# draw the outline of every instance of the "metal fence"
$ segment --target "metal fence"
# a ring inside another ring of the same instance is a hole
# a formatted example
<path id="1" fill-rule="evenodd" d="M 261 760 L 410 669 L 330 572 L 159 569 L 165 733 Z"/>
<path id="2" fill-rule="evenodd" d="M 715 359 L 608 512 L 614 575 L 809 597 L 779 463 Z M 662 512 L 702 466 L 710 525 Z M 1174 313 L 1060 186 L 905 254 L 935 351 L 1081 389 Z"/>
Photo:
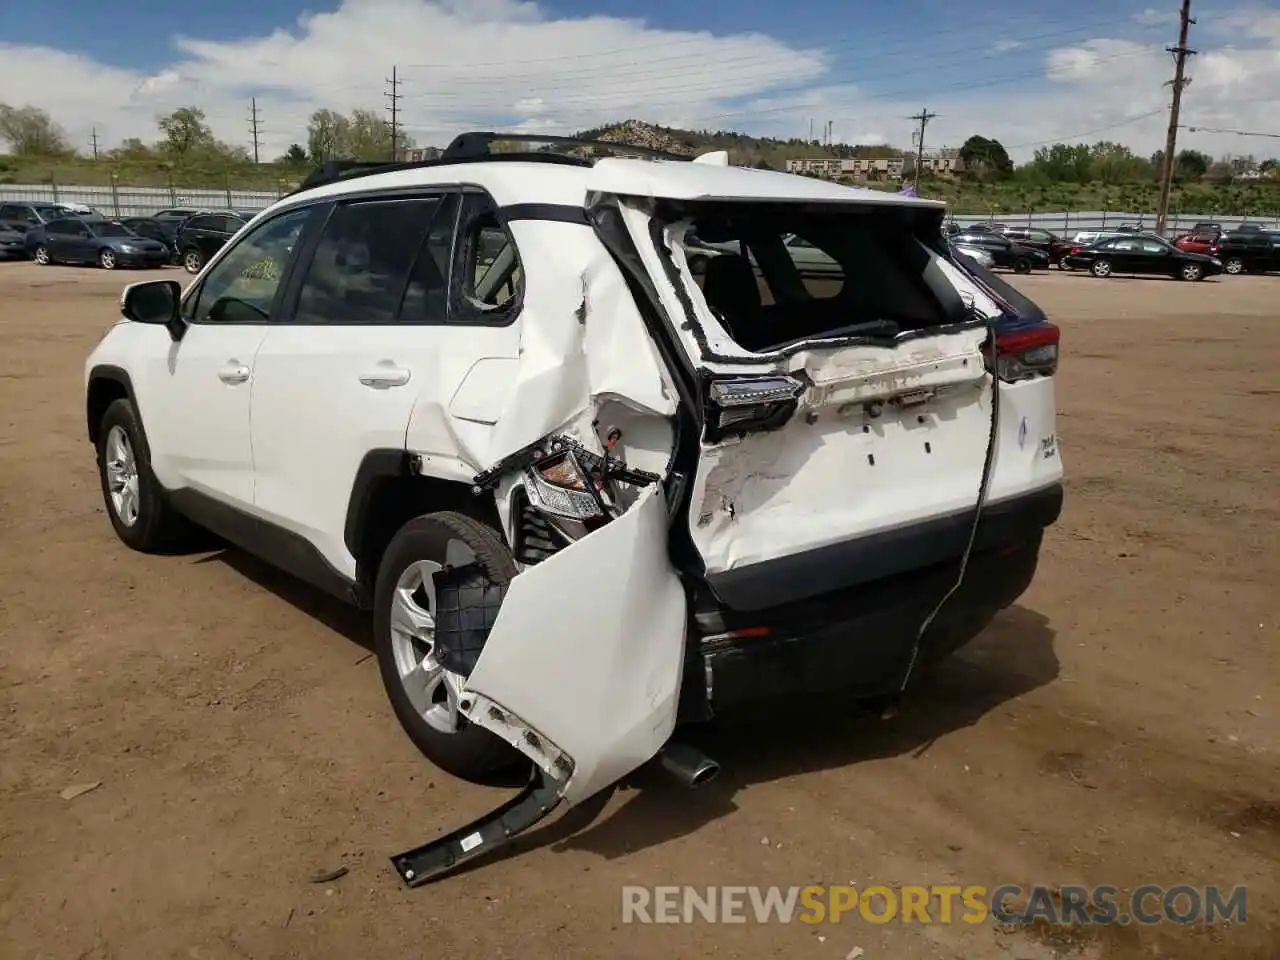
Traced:
<path id="1" fill-rule="evenodd" d="M 0 185 L 0 202 L 7 200 L 82 203 L 112 217 L 145 216 L 168 207 L 183 206 L 220 209 L 261 210 L 280 198 L 285 190 L 259 191 L 191 189 L 176 187 L 87 186 L 67 187 L 46 184 L 32 185 Z M 1091 211 L 1063 211 L 1059 212 L 1015 214 L 996 212 L 988 216 L 967 214 L 954 216 L 955 222 L 962 226 L 994 220 L 1009 225 L 1038 227 L 1068 238 L 1080 231 L 1111 228 L 1131 223 L 1142 229 L 1153 229 L 1155 217 L 1153 212 Z M 1229 229 L 1247 223 L 1256 224 L 1265 229 L 1280 230 L 1280 220 L 1223 216 L 1211 211 L 1196 213 L 1175 211 L 1167 221 L 1166 232 L 1170 234 L 1187 231 L 1197 222 L 1214 221 Z"/>
<path id="2" fill-rule="evenodd" d="M 77 203 L 87 205 L 110 217 L 148 216 L 159 210 L 172 207 L 192 207 L 210 209 L 257 210 L 264 209 L 283 195 L 284 191 L 260 191 L 191 189 L 179 187 L 93 186 L 73 186 L 13 184 L 0 186 L 0 202 L 13 201 Z"/>
<path id="3" fill-rule="evenodd" d="M 1068 239 L 1081 231 L 1113 229 L 1122 225 L 1134 225 L 1143 230 L 1154 230 L 1155 213 L 1111 211 L 1064 211 L 1051 213 L 1023 214 L 955 215 L 953 220 L 961 227 L 979 223 L 995 222 L 1013 226 L 1044 229 Z M 1273 219 L 1223 216 L 1211 212 L 1201 213 L 1186 213 L 1179 211 L 1167 218 L 1165 233 L 1171 235 L 1186 232 L 1198 222 L 1215 222 L 1230 230 L 1245 224 L 1254 224 L 1266 230 L 1280 230 L 1280 220 Z"/>

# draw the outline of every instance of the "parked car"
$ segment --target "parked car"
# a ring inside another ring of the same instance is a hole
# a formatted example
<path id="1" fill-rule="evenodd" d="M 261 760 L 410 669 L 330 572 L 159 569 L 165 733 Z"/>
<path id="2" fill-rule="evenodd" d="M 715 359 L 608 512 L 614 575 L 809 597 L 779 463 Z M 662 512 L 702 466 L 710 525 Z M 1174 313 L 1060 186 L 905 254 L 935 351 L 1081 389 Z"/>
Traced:
<path id="1" fill-rule="evenodd" d="M 162 209 L 151 215 L 151 219 L 159 221 L 172 222 L 178 224 L 199 213 L 206 212 L 198 208 L 188 207 L 176 207 Z"/>
<path id="2" fill-rule="evenodd" d="M 247 222 L 247 218 L 233 212 L 199 213 L 182 222 L 176 234 L 176 242 L 181 263 L 189 274 L 198 274 L 203 267 Z"/>
<path id="3" fill-rule="evenodd" d="M 949 245 L 953 251 L 978 263 L 986 269 L 992 269 L 995 265 L 994 257 L 987 251 L 978 247 L 953 242 Z"/>
<path id="4" fill-rule="evenodd" d="M 169 263 L 179 263 L 177 234 L 181 221 L 174 219 L 159 219 L 152 217 L 130 217 L 118 221 L 140 236 L 163 243 L 169 251 Z"/>
<path id="5" fill-rule="evenodd" d="M 70 217 L 52 221 L 28 231 L 25 237 L 26 249 L 33 260 L 42 265 L 59 263 L 74 264 L 96 264 L 104 269 L 114 269 L 121 266 L 161 266 L 169 261 L 169 249 L 162 243 L 139 236 L 118 222 L 101 219 Z"/>
<path id="6" fill-rule="evenodd" d="M 988 251 L 997 266 L 1011 269 L 1017 273 L 1028 273 L 1037 268 L 1047 269 L 1050 264 L 1049 254 L 1041 250 L 1015 243 L 1002 233 L 994 231 L 964 232 L 952 238 L 952 242 L 971 247 L 975 247 Z"/>
<path id="7" fill-rule="evenodd" d="M 1061 266 L 1062 258 L 1072 249 L 1073 244 L 1047 230 L 1030 227 L 1005 227 L 1001 233 L 1016 244 L 1041 250 L 1047 254 L 1051 263 Z"/>
<path id="8" fill-rule="evenodd" d="M 0 224 L 0 259 L 27 259 L 24 232 Z"/>
<path id="9" fill-rule="evenodd" d="M 1223 235 L 1213 255 L 1222 261 L 1224 273 L 1235 275 L 1247 272 L 1267 272 L 1280 270 L 1280 245 L 1271 234 L 1261 231 L 1251 231 L 1238 230 Z"/>
<path id="10" fill-rule="evenodd" d="M 1190 252 L 1211 256 L 1216 256 L 1220 237 L 1218 233 L 1192 233 L 1183 235 L 1174 240 L 1174 245 L 1179 249 Z"/>
<path id="11" fill-rule="evenodd" d="M 1213 257 L 1182 250 L 1164 240 L 1147 236 L 1122 236 L 1102 240 L 1088 247 L 1077 247 L 1072 250 L 1067 259 L 1072 269 L 1087 269 L 1096 277 L 1103 278 L 1118 274 L 1168 276 L 1194 282 L 1223 272 L 1223 262 Z"/>
<path id="12" fill-rule="evenodd" d="M 412 741 L 442 769 L 473 778 L 522 761 L 535 773 L 522 794 L 469 827 L 392 858 L 404 881 L 417 885 L 502 844 L 558 807 L 587 799 L 657 755 L 688 785 L 714 774 L 717 766 L 674 731 L 742 704 L 829 690 L 854 698 L 897 696 L 929 664 L 965 645 L 1032 583 L 1045 530 L 1059 517 L 1063 492 L 1054 398 L 1060 332 L 1030 300 L 975 262 L 949 262 L 939 237 L 943 203 L 708 161 L 683 163 L 488 152 L 506 133 L 459 136 L 439 161 L 366 168 L 324 167 L 216 251 L 185 290 L 173 279 L 131 284 L 122 297 L 122 316 L 86 358 L 84 404 L 108 520 L 128 548 L 158 552 L 194 522 L 370 612 L 377 662 L 394 713 Z M 803 277 L 785 242 L 801 235 L 843 268 L 843 282 Z M 679 224 L 710 242 L 740 244 L 692 273 Z M 482 270 L 479 252 L 497 245 L 501 252 Z"/>
<path id="13" fill-rule="evenodd" d="M 8 201 L 0 204 L 0 225 L 25 233 L 31 228 L 40 226 L 54 220 L 80 215 L 63 205 L 54 203 Z"/>

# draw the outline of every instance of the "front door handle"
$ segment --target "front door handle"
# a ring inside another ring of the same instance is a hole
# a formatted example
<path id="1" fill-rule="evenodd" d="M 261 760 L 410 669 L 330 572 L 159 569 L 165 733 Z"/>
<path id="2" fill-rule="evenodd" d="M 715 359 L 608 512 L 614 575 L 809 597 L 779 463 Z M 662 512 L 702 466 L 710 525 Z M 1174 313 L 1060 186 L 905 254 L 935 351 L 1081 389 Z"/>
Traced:
<path id="1" fill-rule="evenodd" d="M 246 382 L 249 378 L 251 372 L 248 366 L 242 364 L 234 360 L 230 360 L 218 373 L 219 379 L 228 384 L 237 384 Z"/>
<path id="2" fill-rule="evenodd" d="M 377 389 L 383 389 L 407 384 L 412 376 L 409 369 L 397 367 L 388 363 L 377 365 L 373 370 L 360 375 L 359 380 L 363 385 Z"/>

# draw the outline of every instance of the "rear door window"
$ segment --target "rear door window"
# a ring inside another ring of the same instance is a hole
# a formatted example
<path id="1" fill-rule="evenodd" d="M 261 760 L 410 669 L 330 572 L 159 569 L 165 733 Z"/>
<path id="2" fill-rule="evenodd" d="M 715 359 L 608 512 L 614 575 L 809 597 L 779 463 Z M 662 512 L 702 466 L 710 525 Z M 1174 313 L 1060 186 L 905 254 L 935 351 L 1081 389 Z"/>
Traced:
<path id="1" fill-rule="evenodd" d="M 432 299 L 437 300 L 436 312 L 442 313 L 444 280 L 429 250 L 425 263 L 418 255 L 445 198 L 436 196 L 360 201 L 338 205 L 329 216 L 301 283 L 294 323 L 313 325 L 344 324 L 395 324 L 402 301 L 408 299 L 416 320 L 427 320 L 433 310 Z"/>

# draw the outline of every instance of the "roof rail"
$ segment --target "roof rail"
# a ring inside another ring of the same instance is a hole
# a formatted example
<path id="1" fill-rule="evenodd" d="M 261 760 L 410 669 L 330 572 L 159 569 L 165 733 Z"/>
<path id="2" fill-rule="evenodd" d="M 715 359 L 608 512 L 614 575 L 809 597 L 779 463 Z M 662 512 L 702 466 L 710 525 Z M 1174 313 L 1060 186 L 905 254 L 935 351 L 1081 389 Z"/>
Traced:
<path id="1" fill-rule="evenodd" d="M 349 160 L 329 161 L 317 168 L 295 189 L 285 196 L 289 196 L 335 182 L 390 172 L 438 167 L 478 161 L 531 162 L 578 166 L 591 166 L 591 161 L 585 158 L 548 153 L 505 153 L 415 161 L 371 161 Z"/>
<path id="2" fill-rule="evenodd" d="M 540 143 L 562 146 L 580 146 L 595 147 L 660 159 L 690 161 L 692 157 L 667 151 L 608 141 L 541 134 L 529 134 L 490 132 L 469 132 L 458 135 L 443 152 L 442 159 L 455 161 L 499 157 L 503 154 L 492 154 L 491 145 L 496 142 L 529 143 Z"/>

